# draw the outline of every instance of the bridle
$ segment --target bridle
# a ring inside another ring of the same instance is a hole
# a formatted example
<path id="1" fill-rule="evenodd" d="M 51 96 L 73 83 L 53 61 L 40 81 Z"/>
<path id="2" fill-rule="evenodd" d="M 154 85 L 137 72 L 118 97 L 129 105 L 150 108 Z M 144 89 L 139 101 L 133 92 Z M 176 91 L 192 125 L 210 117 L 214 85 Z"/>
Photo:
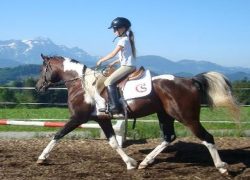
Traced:
<path id="1" fill-rule="evenodd" d="M 109 70 L 108 66 L 95 66 L 88 69 L 90 69 L 94 71 L 95 72 L 87 73 L 86 75 L 87 66 L 85 65 L 83 65 L 82 74 L 82 76 L 80 76 L 67 80 L 63 80 L 56 82 L 51 82 L 50 78 L 49 80 L 48 77 L 49 72 L 51 76 L 52 68 L 49 60 L 43 62 L 45 67 L 45 73 L 43 75 L 42 80 L 43 78 L 42 87 L 48 88 L 49 87 L 55 87 L 59 86 L 64 85 L 67 83 L 72 82 L 76 80 L 81 79 L 81 80 L 85 78 L 85 76 L 92 75 L 94 75 L 97 79 L 97 74 L 100 73 L 104 76 L 106 76 L 107 72 L 105 71 L 109 71 Z"/>
<path id="2" fill-rule="evenodd" d="M 49 71 L 50 73 L 49 68 L 52 69 L 49 61 L 47 62 L 44 61 L 43 63 L 45 64 L 45 73 L 44 73 L 42 78 L 43 80 L 42 87 L 48 87 L 52 85 L 52 82 L 51 81 L 47 79 L 47 75 Z"/>
<path id="3" fill-rule="evenodd" d="M 54 87 L 64 85 L 66 83 L 74 81 L 79 79 L 83 79 L 84 78 L 87 67 L 88 66 L 84 65 L 83 66 L 82 74 L 83 73 L 82 77 L 79 76 L 68 80 L 62 80 L 58 82 L 50 82 L 52 81 L 47 78 L 48 73 L 53 74 L 51 73 L 52 69 L 49 59 L 46 63 L 44 60 L 45 68 L 45 72 L 42 78 L 43 80 L 42 87 L 49 87 L 53 86 Z"/>

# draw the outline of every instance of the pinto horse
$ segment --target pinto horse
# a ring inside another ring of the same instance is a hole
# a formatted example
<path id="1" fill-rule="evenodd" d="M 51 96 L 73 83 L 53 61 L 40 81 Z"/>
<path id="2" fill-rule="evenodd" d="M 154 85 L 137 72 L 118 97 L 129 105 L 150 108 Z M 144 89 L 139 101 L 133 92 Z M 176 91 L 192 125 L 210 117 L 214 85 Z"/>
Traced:
<path id="1" fill-rule="evenodd" d="M 172 142 L 176 139 L 174 127 L 174 120 L 177 120 L 190 129 L 195 136 L 199 138 L 208 149 L 216 168 L 222 173 L 227 173 L 226 163 L 222 161 L 216 148 L 213 136 L 205 130 L 199 120 L 201 104 L 205 102 L 211 107 L 224 106 L 228 107 L 237 118 L 239 112 L 239 108 L 232 95 L 230 82 L 222 74 L 215 72 L 202 73 L 191 78 L 185 78 L 163 75 L 152 77 L 152 92 L 148 95 L 142 98 L 138 98 L 127 101 L 128 109 L 128 118 L 137 118 L 146 116 L 153 113 L 157 113 L 161 130 L 163 134 L 163 142 L 156 147 L 153 151 L 149 153 L 143 161 L 138 166 L 137 161 L 127 155 L 121 147 L 119 147 L 111 121 L 111 115 L 103 113 L 104 114 L 97 113 L 95 98 L 95 92 L 93 83 L 96 78 L 96 72 L 75 60 L 68 58 L 57 56 L 50 57 L 42 55 L 43 63 L 40 77 L 36 85 L 36 91 L 45 91 L 51 86 L 58 82 L 63 81 L 68 91 L 68 105 L 71 115 L 69 120 L 62 129 L 59 130 L 40 155 L 37 161 L 38 164 L 43 164 L 48 157 L 50 152 L 60 139 L 80 125 L 90 120 L 94 120 L 99 124 L 107 138 L 111 147 L 119 154 L 126 165 L 128 170 L 136 168 L 140 169 L 145 168 L 154 161 L 155 157 L 167 147 Z M 107 93 L 105 89 L 100 95 L 107 101 Z"/>

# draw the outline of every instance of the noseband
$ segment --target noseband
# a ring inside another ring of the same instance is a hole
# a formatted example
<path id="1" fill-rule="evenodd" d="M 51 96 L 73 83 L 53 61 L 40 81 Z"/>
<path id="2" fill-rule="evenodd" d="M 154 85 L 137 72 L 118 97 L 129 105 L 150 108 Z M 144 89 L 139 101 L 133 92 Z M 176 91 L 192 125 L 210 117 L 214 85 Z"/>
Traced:
<path id="1" fill-rule="evenodd" d="M 49 61 L 47 62 L 43 62 L 45 65 L 45 72 L 43 77 L 41 78 L 44 80 L 42 84 L 43 87 L 46 87 L 51 86 L 52 82 L 47 79 L 47 74 L 49 71 L 50 73 L 49 68 L 52 69 Z"/>

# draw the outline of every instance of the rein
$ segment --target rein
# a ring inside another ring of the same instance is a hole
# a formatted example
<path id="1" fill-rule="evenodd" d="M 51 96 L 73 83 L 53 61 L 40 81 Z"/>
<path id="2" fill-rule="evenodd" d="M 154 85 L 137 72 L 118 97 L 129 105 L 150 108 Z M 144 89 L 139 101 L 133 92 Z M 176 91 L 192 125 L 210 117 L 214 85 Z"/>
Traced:
<path id="1" fill-rule="evenodd" d="M 80 79 L 82 79 L 87 75 L 85 74 L 87 67 L 88 66 L 84 65 L 83 66 L 82 74 L 83 74 L 81 78 L 80 76 L 64 81 L 66 80 L 62 80 L 58 82 L 53 83 L 51 82 L 50 81 L 49 85 L 55 87 L 63 85 L 66 83 L 74 81 Z"/>
<path id="2" fill-rule="evenodd" d="M 64 81 L 66 80 L 62 80 L 58 82 L 53 83 L 49 81 L 47 81 L 46 76 L 46 74 L 44 78 L 45 80 L 45 84 L 46 82 L 49 86 L 56 87 L 63 85 L 66 83 L 74 81 L 80 79 L 84 79 L 85 76 L 94 75 L 94 77 L 97 73 L 98 72 L 102 73 L 105 77 L 105 71 L 107 70 L 108 66 L 95 66 L 88 68 L 90 69 L 94 71 L 95 72 L 87 73 L 86 75 L 87 66 L 85 65 L 83 65 L 82 75 L 80 78 L 80 76 Z M 52 69 L 50 65 L 50 63 L 46 63 L 46 73 L 47 73 L 49 68 Z"/>

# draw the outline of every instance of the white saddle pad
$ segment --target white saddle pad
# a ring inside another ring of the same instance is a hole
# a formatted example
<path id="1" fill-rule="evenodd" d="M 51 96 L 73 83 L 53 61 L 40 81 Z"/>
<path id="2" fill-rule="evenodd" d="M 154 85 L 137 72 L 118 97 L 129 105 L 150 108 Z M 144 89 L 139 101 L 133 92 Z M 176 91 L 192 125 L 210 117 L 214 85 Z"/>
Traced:
<path id="1" fill-rule="evenodd" d="M 151 92 L 152 88 L 152 85 L 151 74 L 149 70 L 146 70 L 144 74 L 140 79 L 127 81 L 124 87 L 123 92 L 123 96 L 125 100 L 147 96 Z"/>

